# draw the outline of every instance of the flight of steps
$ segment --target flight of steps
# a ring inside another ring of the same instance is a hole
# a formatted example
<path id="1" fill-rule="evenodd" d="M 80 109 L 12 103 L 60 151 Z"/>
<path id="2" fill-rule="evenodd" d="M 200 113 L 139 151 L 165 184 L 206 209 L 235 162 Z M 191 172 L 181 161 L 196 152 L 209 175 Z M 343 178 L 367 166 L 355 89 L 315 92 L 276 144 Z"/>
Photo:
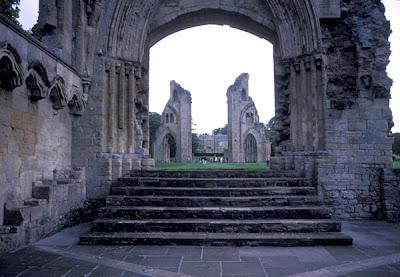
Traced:
<path id="1" fill-rule="evenodd" d="M 212 171 L 133 171 L 130 178 L 122 178 L 111 188 L 111 195 L 107 197 L 107 206 L 101 209 L 100 218 L 92 222 L 92 232 L 81 237 L 81 244 L 99 244 L 104 245 L 121 244 L 186 245 L 282 246 L 351 245 L 353 239 L 341 233 L 341 223 L 330 219 L 329 210 L 322 205 L 317 194 L 317 188 L 306 179 L 297 177 L 293 172 L 229 170 L 216 170 Z"/>

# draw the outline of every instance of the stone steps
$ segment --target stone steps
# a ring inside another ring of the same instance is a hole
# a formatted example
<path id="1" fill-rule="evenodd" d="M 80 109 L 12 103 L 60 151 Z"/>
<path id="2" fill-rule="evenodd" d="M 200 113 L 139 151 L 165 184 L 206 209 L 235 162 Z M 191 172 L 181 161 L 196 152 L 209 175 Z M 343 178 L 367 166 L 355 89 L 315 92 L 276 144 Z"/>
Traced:
<path id="1" fill-rule="evenodd" d="M 119 179 L 111 188 L 111 193 L 106 200 L 106 207 L 99 209 L 100 218 L 92 223 L 92 233 L 81 237 L 81 244 L 138 244 L 197 245 L 296 246 L 329 245 L 348 245 L 352 243 L 351 238 L 342 234 L 340 222 L 331 220 L 329 210 L 322 205 L 317 193 L 317 187 L 309 180 L 302 178 L 293 172 L 229 170 L 206 171 L 133 171 L 131 177 Z"/>
<path id="2" fill-rule="evenodd" d="M 81 237 L 81 244 L 88 245 L 180 245 L 196 245 L 219 246 L 298 246 L 340 246 L 351 245 L 352 240 L 349 236 L 336 232 L 312 233 L 290 233 L 286 232 L 272 233 L 260 233 L 256 234 L 252 233 L 211 233 L 189 232 L 163 232 L 159 233 L 155 232 L 146 233 L 118 232 L 104 233 L 96 232 Z"/>
<path id="3" fill-rule="evenodd" d="M 316 195 L 316 187 L 235 187 L 231 188 L 227 187 L 200 188 L 194 187 L 149 187 L 115 186 L 111 188 L 111 193 L 114 195 L 143 196 L 149 195 L 164 196 L 218 196 L 222 197 L 249 196 L 281 195 Z"/>
<path id="4" fill-rule="evenodd" d="M 142 178 L 121 178 L 116 186 L 163 187 L 196 187 L 200 188 L 225 187 L 244 187 L 242 186 L 251 187 L 286 187 L 309 186 L 308 180 L 304 178 L 162 178 L 144 177 Z"/>
<path id="5" fill-rule="evenodd" d="M 294 220 L 288 219 L 286 220 L 274 219 L 237 220 L 221 219 L 220 220 L 200 219 L 168 219 L 158 220 L 152 219 L 148 220 L 104 219 L 95 220 L 92 226 L 94 232 L 181 232 L 185 231 L 192 232 L 227 233 L 259 233 L 282 232 L 293 232 L 297 233 L 318 232 L 341 232 L 341 225 L 338 221 L 320 219 L 318 220 L 310 220 L 304 219 Z"/>
<path id="6" fill-rule="evenodd" d="M 156 170 L 152 171 L 132 171 L 130 176 L 135 178 L 152 177 L 175 178 L 247 178 L 293 178 L 300 177 L 296 172 L 292 171 L 286 171 L 264 170 L 176 170 L 172 171 L 166 170 Z"/>
<path id="7" fill-rule="evenodd" d="M 109 195 L 106 200 L 106 205 L 111 206 L 156 206 L 183 207 L 217 207 L 221 206 L 246 207 L 282 206 L 300 206 L 317 205 L 321 203 L 318 197 L 314 195 L 307 196 L 289 195 L 255 196 L 233 197 L 198 196 L 136 196 L 114 195 Z"/>
<path id="8" fill-rule="evenodd" d="M 106 218 L 144 219 L 183 219 L 192 218 L 215 219 L 235 219 L 239 220 L 250 219 L 325 219 L 331 218 L 329 212 L 326 208 L 318 206 L 302 207 L 285 206 L 283 207 L 159 207 L 161 206 L 153 207 L 123 207 L 117 206 L 115 207 L 110 206 L 103 208 L 101 208 L 99 212 L 101 217 Z"/>

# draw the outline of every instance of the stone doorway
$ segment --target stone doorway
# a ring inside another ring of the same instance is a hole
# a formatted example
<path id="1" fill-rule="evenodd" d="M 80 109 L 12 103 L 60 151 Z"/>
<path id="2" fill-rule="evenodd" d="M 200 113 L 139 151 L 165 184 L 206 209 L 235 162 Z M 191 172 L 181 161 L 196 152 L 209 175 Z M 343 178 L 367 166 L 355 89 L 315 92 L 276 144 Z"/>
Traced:
<path id="1" fill-rule="evenodd" d="M 176 160 L 177 146 L 175 138 L 170 134 L 168 134 L 164 137 L 163 142 L 163 158 L 164 156 L 163 162 L 170 163 L 168 162 L 172 162 Z"/>
<path id="2" fill-rule="evenodd" d="M 246 138 L 244 143 L 245 157 L 245 162 L 248 163 L 255 163 L 258 161 L 257 156 L 257 142 L 255 138 L 252 134 L 248 134 Z"/>

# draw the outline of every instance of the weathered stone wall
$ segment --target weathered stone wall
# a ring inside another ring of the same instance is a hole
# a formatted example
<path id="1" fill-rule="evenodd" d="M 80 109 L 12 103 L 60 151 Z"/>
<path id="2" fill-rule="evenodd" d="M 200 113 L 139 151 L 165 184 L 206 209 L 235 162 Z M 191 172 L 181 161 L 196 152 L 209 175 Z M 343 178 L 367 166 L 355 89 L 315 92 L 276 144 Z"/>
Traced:
<path id="1" fill-rule="evenodd" d="M 0 253 L 4 251 L 8 251 L 39 240 L 54 232 L 59 230 L 64 227 L 68 227 L 86 220 L 91 220 L 93 211 L 99 204 L 94 202 L 86 202 L 85 170 L 81 168 L 75 168 L 72 170 L 55 170 L 51 179 L 48 179 L 43 182 L 35 182 L 32 186 L 32 196 L 21 203 L 14 207 L 7 206 L 5 210 L 4 225 L 0 226 Z M 103 203 L 100 202 L 100 207 Z"/>
<path id="2" fill-rule="evenodd" d="M 233 85 L 229 87 L 227 94 L 228 110 L 228 154 L 227 156 L 228 162 L 246 162 L 248 158 L 246 155 L 246 140 L 249 135 L 255 138 L 256 145 L 254 161 L 259 162 L 266 162 L 267 158 L 267 141 L 265 133 L 265 126 L 259 122 L 259 116 L 255 104 L 249 94 L 249 86 L 248 88 L 249 75 L 245 73 L 239 76 Z"/>
<path id="3" fill-rule="evenodd" d="M 384 184 L 384 188 L 382 194 L 382 198 L 384 202 L 382 210 L 383 214 L 383 218 L 392 222 L 396 222 L 396 223 L 400 222 L 400 201 L 399 203 L 400 195 L 400 169 L 395 169 L 392 171 L 387 170 L 385 173 Z"/>
<path id="4" fill-rule="evenodd" d="M 323 48 L 327 57 L 327 93 L 325 117 L 326 150 L 330 156 L 320 160 L 318 168 L 318 180 L 324 192 L 326 199 L 331 203 L 336 217 L 369 218 L 378 217 L 382 201 L 379 184 L 384 170 L 392 168 L 392 147 L 393 141 L 390 130 L 393 125 L 392 116 L 389 105 L 391 81 L 386 74 L 386 67 L 388 63 L 390 52 L 388 38 L 390 31 L 389 25 L 384 15 L 384 5 L 378 1 L 372 0 L 364 1 L 343 1 L 341 7 L 341 18 L 321 19 L 321 25 L 323 37 Z"/>
<path id="5" fill-rule="evenodd" d="M 80 78 L 76 71 L 55 56 L 40 43 L 4 18 L 0 16 L 0 67 L 2 72 L 0 76 L 0 197 L 0 226 L 5 220 L 4 211 L 8 209 L 23 206 L 25 201 L 32 198 L 32 184 L 36 181 L 40 181 L 53 178 L 53 170 L 71 168 L 72 126 L 74 117 L 80 112 L 84 105 Z M 37 219 L 41 219 L 38 214 Z"/>
<path id="6" fill-rule="evenodd" d="M 156 133 L 156 139 L 154 143 L 154 157 L 156 161 L 163 162 L 169 162 L 170 160 L 169 146 L 167 141 L 167 136 L 170 135 L 175 139 L 176 145 L 176 162 L 192 162 L 192 125 L 191 108 L 192 100 L 190 92 L 184 89 L 174 81 L 171 81 L 170 88 L 170 98 L 163 111 L 161 124 Z"/>

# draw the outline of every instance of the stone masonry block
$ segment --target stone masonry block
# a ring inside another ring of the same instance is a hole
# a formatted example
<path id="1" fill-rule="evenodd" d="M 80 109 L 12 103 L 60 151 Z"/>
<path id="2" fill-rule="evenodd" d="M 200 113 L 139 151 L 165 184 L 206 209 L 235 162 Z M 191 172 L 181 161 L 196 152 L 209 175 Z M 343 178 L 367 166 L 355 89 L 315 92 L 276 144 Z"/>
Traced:
<path id="1" fill-rule="evenodd" d="M 348 122 L 348 130 L 351 131 L 365 131 L 367 128 L 367 120 L 359 119 L 350 119 Z"/>

